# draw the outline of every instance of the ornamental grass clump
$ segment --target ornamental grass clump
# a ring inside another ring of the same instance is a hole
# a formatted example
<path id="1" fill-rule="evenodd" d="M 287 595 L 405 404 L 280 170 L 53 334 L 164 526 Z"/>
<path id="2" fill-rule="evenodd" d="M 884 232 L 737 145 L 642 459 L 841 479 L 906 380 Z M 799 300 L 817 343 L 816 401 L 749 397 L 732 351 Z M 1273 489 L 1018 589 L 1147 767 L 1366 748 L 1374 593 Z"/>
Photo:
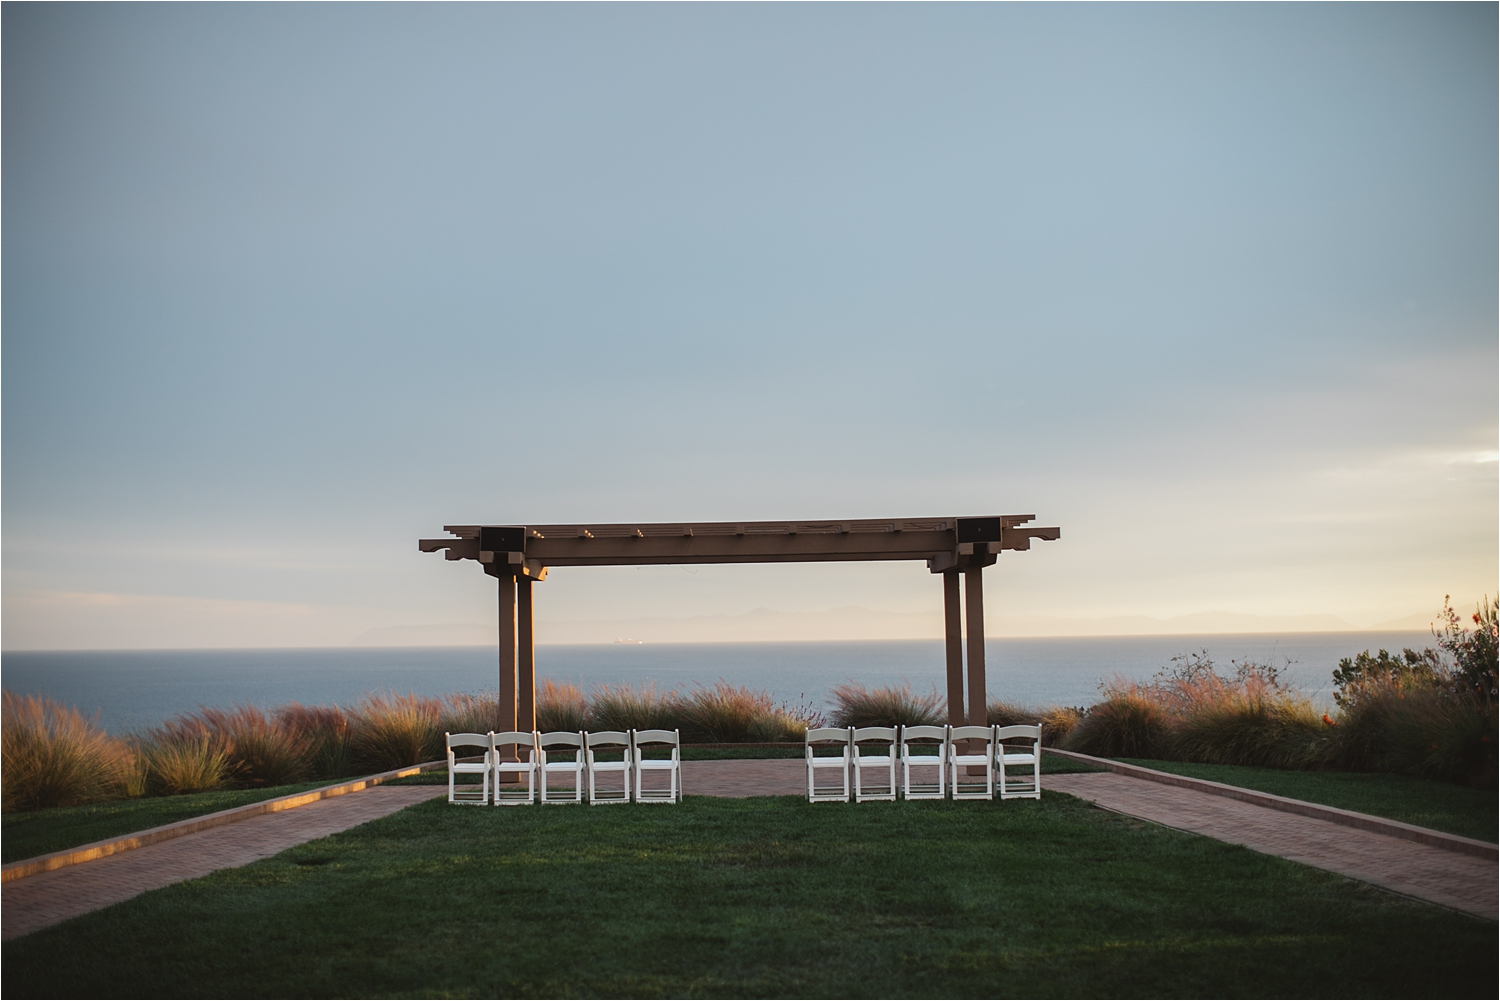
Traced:
<path id="1" fill-rule="evenodd" d="M 440 729 L 447 733 L 473 733 L 486 734 L 492 731 L 509 731 L 509 725 L 502 725 L 498 693 L 493 690 L 478 694 L 456 693 L 445 696 L 440 722 Z"/>
<path id="2" fill-rule="evenodd" d="M 579 688 L 570 684 L 559 684 L 549 679 L 543 682 L 537 690 L 536 713 L 536 727 L 540 732 L 559 731 L 577 732 L 589 729 L 590 723 L 588 702 Z"/>
<path id="3" fill-rule="evenodd" d="M 646 684 L 638 687 L 626 684 L 614 686 L 602 685 L 596 686 L 589 701 L 588 716 L 590 727 L 598 731 L 613 730 L 678 729 L 678 715 L 675 698 L 660 692 L 654 684 Z"/>
<path id="4" fill-rule="evenodd" d="M 279 707 L 275 714 L 280 725 L 305 737 L 309 743 L 308 757 L 312 776 L 321 779 L 343 778 L 354 774 L 355 770 L 350 739 L 350 719 L 348 713 L 338 706 L 308 706 L 295 702 Z"/>
<path id="5" fill-rule="evenodd" d="M 925 695 L 914 695 L 909 685 L 880 687 L 872 689 L 848 680 L 831 691 L 836 704 L 831 717 L 832 724 L 837 727 L 942 725 L 944 721 L 945 700 L 934 690 Z"/>
<path id="6" fill-rule="evenodd" d="M 1002 701 L 993 701 L 987 707 L 986 723 L 992 726 L 1041 725 L 1043 746 L 1057 746 L 1076 726 L 1085 713 L 1083 709 L 1054 706 L 1043 709 L 1036 709 Z"/>
<path id="7" fill-rule="evenodd" d="M 1181 715 L 1174 736 L 1176 757 L 1186 761 L 1290 769 L 1308 769 L 1323 765 L 1330 759 L 1335 738 L 1309 700 L 1291 692 L 1249 692 L 1229 690 L 1199 704 Z"/>
<path id="8" fill-rule="evenodd" d="M 351 748 L 355 765 L 362 772 L 380 772 L 409 766 L 441 758 L 445 752 L 440 722 L 444 706 L 441 700 L 435 698 L 389 693 L 365 696 L 351 713 Z"/>
<path id="9" fill-rule="evenodd" d="M 712 687 L 697 686 L 688 694 L 673 693 L 669 700 L 685 743 L 749 743 L 794 741 L 801 739 L 809 723 L 816 719 L 816 714 L 805 708 L 775 702 L 769 693 L 731 684 L 722 679 Z"/>
<path id="10" fill-rule="evenodd" d="M 1170 756 L 1175 719 L 1162 705 L 1137 691 L 1106 690 L 1106 698 L 1090 708 L 1060 743 L 1062 749 L 1103 757 L 1127 757 L 1161 759 Z"/>
<path id="11" fill-rule="evenodd" d="M 313 741 L 305 732 L 284 724 L 280 717 L 251 706 L 240 706 L 229 709 L 205 708 L 176 716 L 156 731 L 161 736 L 186 741 L 201 740 L 222 752 L 228 767 L 226 778 L 233 785 L 251 788 L 280 785 L 299 781 L 311 773 Z"/>
<path id="12" fill-rule="evenodd" d="M 207 791 L 219 788 L 231 771 L 228 754 L 223 746 L 206 735 L 176 734 L 156 730 L 136 743 L 136 752 L 142 765 L 144 790 L 147 795 L 166 796 Z"/>
<path id="13" fill-rule="evenodd" d="M 735 686 L 722 679 L 711 688 L 697 687 L 687 695 L 676 695 L 673 699 L 684 741 L 691 743 L 739 743 L 752 741 L 752 725 L 759 719 L 773 715 L 776 707 L 768 693 L 754 691 L 744 686 Z"/>
<path id="14" fill-rule="evenodd" d="M 0 714 L 0 803 L 5 811 L 65 806 L 124 795 L 133 764 L 129 748 L 100 729 L 96 721 L 84 718 L 77 710 L 50 699 L 4 693 Z"/>

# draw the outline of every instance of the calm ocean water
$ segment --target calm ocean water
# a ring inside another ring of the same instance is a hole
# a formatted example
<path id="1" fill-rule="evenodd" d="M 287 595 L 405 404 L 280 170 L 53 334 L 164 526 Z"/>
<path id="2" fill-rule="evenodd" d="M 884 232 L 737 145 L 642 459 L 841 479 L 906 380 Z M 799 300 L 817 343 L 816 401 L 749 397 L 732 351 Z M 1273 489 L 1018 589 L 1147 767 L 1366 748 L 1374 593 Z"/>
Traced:
<path id="1" fill-rule="evenodd" d="M 497 672 L 494 647 L 69 652 L 10 652 L 0 655 L 0 681 L 8 691 L 49 696 L 91 714 L 97 711 L 102 725 L 116 732 L 141 728 L 200 705 L 352 703 L 367 691 L 391 691 L 430 694 L 494 689 Z M 777 699 L 825 706 L 830 688 L 849 678 L 871 686 L 905 682 L 920 690 L 944 687 L 943 643 L 935 641 L 553 646 L 537 648 L 538 676 L 590 687 L 594 684 L 654 681 L 664 689 L 723 680 L 769 690 Z M 991 697 L 1029 704 L 1087 704 L 1096 697 L 1100 680 L 1117 674 L 1144 680 L 1178 654 L 1204 649 L 1226 669 L 1232 658 L 1274 662 L 1305 692 L 1327 702 L 1331 672 L 1340 658 L 1368 649 L 1431 646 L 1428 633 L 1305 633 L 1301 634 L 1000 639 L 987 640 L 987 677 Z"/>

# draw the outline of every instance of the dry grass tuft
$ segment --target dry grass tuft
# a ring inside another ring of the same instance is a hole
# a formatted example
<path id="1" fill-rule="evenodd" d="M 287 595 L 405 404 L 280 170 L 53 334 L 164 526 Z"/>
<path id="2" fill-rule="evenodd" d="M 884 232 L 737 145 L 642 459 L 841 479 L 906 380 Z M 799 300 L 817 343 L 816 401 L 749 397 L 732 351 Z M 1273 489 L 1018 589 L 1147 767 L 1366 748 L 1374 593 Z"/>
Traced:
<path id="1" fill-rule="evenodd" d="M 305 738 L 308 743 L 308 758 L 311 774 L 317 778 L 341 778 L 355 774 L 351 737 L 351 722 L 348 712 L 337 706 L 306 706 L 294 701 L 277 709 L 274 714 L 280 726 Z"/>
<path id="2" fill-rule="evenodd" d="M 77 710 L 49 699 L 4 692 L 0 714 L 0 776 L 0 801 L 5 811 L 64 806 L 123 795 L 133 768 L 129 749 L 97 726 L 96 720 L 85 719 Z"/>
<path id="3" fill-rule="evenodd" d="M 942 725 L 944 721 L 945 700 L 934 690 L 923 696 L 914 695 L 909 685 L 882 687 L 871 689 L 850 680 L 832 689 L 836 707 L 832 714 L 832 725 L 843 727 L 922 725 Z"/>
<path id="4" fill-rule="evenodd" d="M 638 687 L 622 684 L 615 686 L 600 685 L 596 687 L 589 702 L 589 726 L 595 730 L 678 729 L 675 697 L 661 693 L 653 683 Z"/>
<path id="5" fill-rule="evenodd" d="M 364 772 L 379 772 L 408 766 L 440 758 L 445 753 L 441 725 L 444 703 L 435 698 L 389 693 L 365 696 L 351 713 L 351 751 L 356 768 Z"/>
<path id="6" fill-rule="evenodd" d="M 206 791 L 218 788 L 232 770 L 225 747 L 206 735 L 175 735 L 158 731 L 137 744 L 136 750 L 142 765 L 144 791 L 152 795 L 174 795 Z"/>
<path id="7" fill-rule="evenodd" d="M 559 684 L 549 679 L 543 682 L 538 689 L 536 707 L 537 729 L 543 732 L 567 731 L 574 732 L 585 730 L 589 728 L 589 709 L 587 701 L 580 690 L 572 684 Z"/>

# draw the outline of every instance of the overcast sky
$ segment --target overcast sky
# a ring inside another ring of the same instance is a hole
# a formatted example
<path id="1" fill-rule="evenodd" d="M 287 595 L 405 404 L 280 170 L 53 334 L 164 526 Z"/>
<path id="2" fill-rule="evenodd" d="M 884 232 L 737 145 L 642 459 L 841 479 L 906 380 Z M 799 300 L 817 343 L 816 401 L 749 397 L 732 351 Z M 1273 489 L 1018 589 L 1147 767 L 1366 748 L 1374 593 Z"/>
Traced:
<path id="1" fill-rule="evenodd" d="M 3 12 L 3 567 L 5 648 L 315 645 L 421 636 L 440 641 L 493 620 L 494 584 L 475 567 L 416 552 L 445 523 L 929 516 L 1023 511 L 1064 529 L 1061 541 L 1004 557 L 990 577 L 991 616 L 1334 615 L 1360 627 L 1495 593 L 1497 576 L 1497 30 L 1495 5 L 184 5 L 5 5 Z M 563 622 L 862 608 L 895 615 L 932 614 L 942 590 L 920 565 L 556 570 L 538 594 L 543 640 L 573 637 Z"/>

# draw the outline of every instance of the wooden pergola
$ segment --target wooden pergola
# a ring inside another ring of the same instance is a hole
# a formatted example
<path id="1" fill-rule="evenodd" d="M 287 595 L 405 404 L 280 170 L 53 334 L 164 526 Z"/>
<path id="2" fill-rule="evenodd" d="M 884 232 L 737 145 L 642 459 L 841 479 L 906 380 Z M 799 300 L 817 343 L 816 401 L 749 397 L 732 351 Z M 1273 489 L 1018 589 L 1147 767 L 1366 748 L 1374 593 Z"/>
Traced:
<path id="1" fill-rule="evenodd" d="M 444 526 L 452 538 L 419 540 L 422 553 L 444 551 L 446 560 L 476 560 L 499 584 L 499 680 L 501 725 L 524 731 L 535 729 L 535 656 L 533 584 L 546 579 L 548 568 L 586 566 L 916 560 L 943 578 L 948 708 L 951 725 L 984 724 L 986 713 L 984 622 L 982 570 L 995 563 L 1000 552 L 1029 550 L 1032 540 L 1057 540 L 1060 528 L 1031 526 L 1033 514 L 972 517 L 789 522 L 583 524 L 516 526 Z M 968 711 L 965 715 L 964 633 L 969 638 L 967 671 Z M 960 574 L 964 580 L 964 603 L 960 612 Z"/>

